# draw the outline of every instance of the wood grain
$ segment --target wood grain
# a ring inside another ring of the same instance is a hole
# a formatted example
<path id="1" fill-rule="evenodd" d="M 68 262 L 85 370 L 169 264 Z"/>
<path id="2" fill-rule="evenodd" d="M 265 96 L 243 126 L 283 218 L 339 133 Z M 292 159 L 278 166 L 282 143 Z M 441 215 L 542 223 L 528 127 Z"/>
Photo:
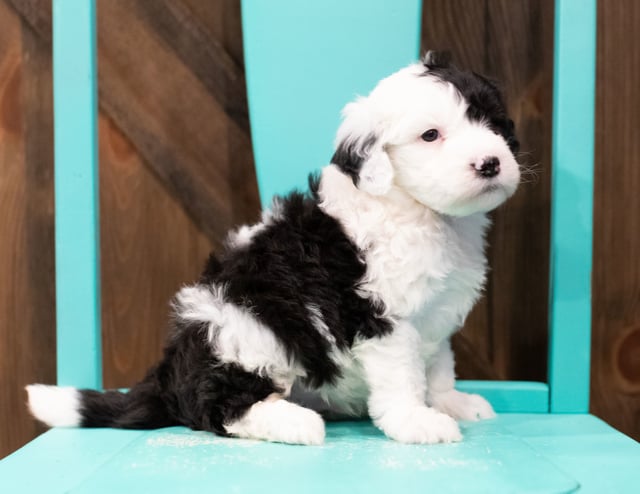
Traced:
<path id="1" fill-rule="evenodd" d="M 106 307 L 103 312 L 105 353 L 105 386 L 131 385 L 156 358 L 166 332 L 167 304 L 170 297 L 181 284 L 191 282 L 197 275 L 210 248 L 218 249 L 230 226 L 252 220 L 258 214 L 258 199 L 248 126 L 239 124 L 247 111 L 242 69 L 224 51 L 224 43 L 207 35 L 212 31 L 178 2 L 152 9 L 147 2 L 112 1 L 99 3 L 99 54 L 102 107 L 115 125 L 101 126 L 102 131 L 112 136 L 104 143 L 128 140 L 139 155 L 128 158 L 130 178 L 122 183 L 115 155 L 104 150 L 110 190 L 117 191 L 109 201 L 106 189 L 104 210 L 113 215 L 103 226 L 104 242 L 112 242 L 103 261 Z M 228 3 L 219 2 L 219 9 L 229 10 Z M 118 140 L 116 126 L 122 134 Z M 149 212 L 148 203 L 155 204 Z"/>
<path id="2" fill-rule="evenodd" d="M 19 19 L 4 2 L 0 2 L 0 209 L 3 213 L 0 219 L 0 374 L 0 457 L 4 456 L 43 430 L 26 414 L 24 385 L 34 382 L 55 382 L 55 327 L 53 239 L 52 120 L 51 68 L 49 51 L 43 48 L 33 31 L 23 28 Z"/>
<path id="3" fill-rule="evenodd" d="M 156 21 L 148 0 L 98 2 L 99 87 L 101 106 L 125 133 L 153 171 L 217 248 L 230 226 L 258 218 L 259 203 L 248 128 L 239 124 L 247 114 L 242 72 L 236 60 L 225 54 L 221 46 L 233 43 L 208 40 L 204 47 L 200 46 L 209 30 L 178 0 L 166 4 Z M 33 8 L 35 0 L 10 0 L 16 10 L 44 40 L 50 42 L 50 10 Z M 239 26 L 239 3 L 216 0 L 230 26 Z M 228 134 L 241 152 L 230 155 L 227 145 Z M 185 35 L 174 36 L 180 23 L 185 24 Z M 227 182 L 227 174 L 235 177 L 239 172 L 244 179 Z M 192 73 L 196 62 L 205 66 Z M 242 38 L 239 29 L 232 37 Z"/>
<path id="4" fill-rule="evenodd" d="M 104 386 L 108 388 L 129 387 L 143 376 L 148 367 L 157 361 L 167 333 L 170 298 L 181 286 L 196 279 L 211 248 L 209 240 L 193 223 L 173 197 L 167 193 L 158 179 L 146 166 L 131 144 L 114 123 L 102 113 L 99 120 L 100 144 L 101 224 L 101 257 L 103 310 L 102 314 Z"/>
<path id="5" fill-rule="evenodd" d="M 640 23 L 640 4 L 633 0 L 622 0 L 618 2 L 598 2 L 597 84 L 595 196 L 594 211 L 594 262 L 593 266 L 591 404 L 593 413 L 640 441 L 640 255 L 640 162 L 640 141 L 637 136 L 640 125 L 640 93 L 637 88 L 640 77 L 640 47 L 637 34 Z"/>
<path id="6" fill-rule="evenodd" d="M 136 6 L 128 2 L 98 2 L 99 34 L 101 204 L 104 382 L 109 387 L 130 386 L 157 357 L 165 337 L 169 299 L 181 285 L 195 280 L 210 249 L 217 248 L 230 225 L 257 217 L 258 199 L 246 114 L 241 49 L 239 2 L 210 2 L 225 21 L 212 28 L 206 24 L 212 18 L 198 19 L 196 12 L 174 1 L 157 20 L 141 0 Z M 2 320 L 4 329 L 16 322 L 13 301 L 23 307 L 27 298 L 39 304 L 48 301 L 48 306 L 27 315 L 33 319 L 18 337 L 6 332 L 7 348 L 34 348 L 33 360 L 48 370 L 35 377 L 21 378 L 21 364 L 15 358 L 3 359 L 12 387 L 5 415 L 20 415 L 22 426 L 1 430 L 13 438 L 2 452 L 7 452 L 32 437 L 37 429 L 25 412 L 22 385 L 33 381 L 54 382 L 55 315 L 53 302 L 52 195 L 50 169 L 52 157 L 51 136 L 51 102 L 35 107 L 22 104 L 18 95 L 50 95 L 51 10 L 49 0 L 0 0 L 0 5 L 11 15 L 0 24 L 0 40 L 8 46 L 2 53 L 17 65 L 3 65 L 3 128 L 15 138 L 15 147 L 3 145 L 3 163 L 24 164 L 12 169 L 7 181 L 13 191 L 2 199 L 18 204 L 28 195 L 34 202 L 26 201 L 24 217 L 6 219 L 4 226 L 12 231 L 9 244 L 26 253 L 23 264 L 11 261 L 2 273 L 2 279 L 48 277 L 37 292 L 29 293 L 31 284 L 24 282 L 9 294 L 3 290 Z M 38 53 L 19 53 L 22 31 L 26 32 Z M 174 40 L 164 26 L 168 16 L 175 34 L 182 32 L 176 22 L 187 26 L 181 40 Z M 42 346 L 31 341 L 30 328 L 41 325 Z M 189 50 L 197 43 L 204 43 L 198 59 Z M 235 50 L 235 58 L 225 54 L 227 45 Z M 23 244 L 45 251 L 29 252 Z"/>
<path id="7" fill-rule="evenodd" d="M 528 1 L 486 0 L 470 2 L 465 0 L 425 0 L 423 11 L 423 49 L 449 50 L 458 65 L 487 75 L 501 82 L 521 143 L 520 162 L 527 167 L 535 166 L 537 179 L 527 173 L 516 195 L 505 205 L 493 214 L 494 226 L 489 237 L 489 256 L 491 268 L 485 298 L 471 314 L 464 330 L 455 339 L 459 376 L 467 378 L 490 378 L 536 380 L 545 380 L 547 355 L 547 309 L 550 171 L 550 142 L 553 8 L 551 1 Z"/>
<path id="8" fill-rule="evenodd" d="M 189 69 L 201 82 L 235 123 L 245 132 L 249 133 L 249 124 L 244 75 L 242 68 L 227 52 L 219 40 L 211 36 L 191 10 L 181 2 L 166 0 L 142 0 L 134 3 L 127 2 L 128 6 L 135 9 L 136 14 L 166 45 L 172 49 Z"/>

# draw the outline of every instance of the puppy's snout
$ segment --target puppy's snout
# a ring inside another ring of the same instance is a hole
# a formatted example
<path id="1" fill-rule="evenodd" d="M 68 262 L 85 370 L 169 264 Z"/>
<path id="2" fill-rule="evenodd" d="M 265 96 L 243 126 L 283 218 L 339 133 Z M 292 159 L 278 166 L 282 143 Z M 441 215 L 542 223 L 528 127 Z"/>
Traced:
<path id="1" fill-rule="evenodd" d="M 500 171 L 500 162 L 498 158 L 494 156 L 484 159 L 479 167 L 474 164 L 477 174 L 485 178 L 489 178 L 494 177 L 498 175 Z"/>

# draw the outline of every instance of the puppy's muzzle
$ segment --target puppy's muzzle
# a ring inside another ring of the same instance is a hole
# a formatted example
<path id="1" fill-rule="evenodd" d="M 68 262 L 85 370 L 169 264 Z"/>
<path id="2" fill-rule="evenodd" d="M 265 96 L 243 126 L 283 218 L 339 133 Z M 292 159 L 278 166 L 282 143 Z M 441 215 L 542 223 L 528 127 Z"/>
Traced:
<path id="1" fill-rule="evenodd" d="M 491 178 L 497 176 L 500 172 L 500 162 L 498 158 L 494 156 L 485 158 L 479 166 L 473 162 L 472 165 L 478 175 L 484 178 Z"/>

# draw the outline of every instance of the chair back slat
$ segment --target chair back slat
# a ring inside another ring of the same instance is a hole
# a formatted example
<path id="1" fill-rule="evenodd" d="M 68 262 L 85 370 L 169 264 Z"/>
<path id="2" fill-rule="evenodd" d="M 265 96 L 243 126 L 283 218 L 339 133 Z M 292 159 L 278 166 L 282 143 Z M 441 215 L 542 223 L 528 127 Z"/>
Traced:
<path id="1" fill-rule="evenodd" d="M 96 41 L 94 0 L 53 0 L 53 75 L 54 83 L 55 201 L 56 297 L 57 323 L 57 384 L 97 388 L 102 386 L 101 338 L 100 329 L 100 290 L 97 125 Z"/>
<path id="2" fill-rule="evenodd" d="M 420 41 L 421 0 L 404 0 L 400 2 L 385 0 L 325 0 L 318 2 L 291 0 L 242 0 L 242 18 L 247 87 L 256 170 L 263 205 L 268 206 L 273 195 L 285 193 L 295 187 L 306 188 L 308 174 L 328 164 L 333 152 L 333 140 L 340 121 L 340 110 L 358 94 L 366 95 L 380 79 L 418 59 Z"/>
<path id="3" fill-rule="evenodd" d="M 550 412 L 587 413 L 589 405 L 591 318 L 591 288 L 595 95 L 596 23 L 596 0 L 556 0 L 555 23 L 554 92 L 552 162 L 552 212 L 551 235 L 549 381 L 550 387 Z"/>

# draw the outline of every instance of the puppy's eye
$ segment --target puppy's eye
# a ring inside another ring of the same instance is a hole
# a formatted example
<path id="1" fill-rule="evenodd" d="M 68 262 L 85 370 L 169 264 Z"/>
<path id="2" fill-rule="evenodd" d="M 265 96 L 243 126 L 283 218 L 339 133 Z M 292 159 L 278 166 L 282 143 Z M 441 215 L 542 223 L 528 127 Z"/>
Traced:
<path id="1" fill-rule="evenodd" d="M 430 129 L 426 131 L 421 135 L 422 139 L 427 142 L 432 142 L 439 138 L 439 134 L 438 130 L 434 129 Z"/>

